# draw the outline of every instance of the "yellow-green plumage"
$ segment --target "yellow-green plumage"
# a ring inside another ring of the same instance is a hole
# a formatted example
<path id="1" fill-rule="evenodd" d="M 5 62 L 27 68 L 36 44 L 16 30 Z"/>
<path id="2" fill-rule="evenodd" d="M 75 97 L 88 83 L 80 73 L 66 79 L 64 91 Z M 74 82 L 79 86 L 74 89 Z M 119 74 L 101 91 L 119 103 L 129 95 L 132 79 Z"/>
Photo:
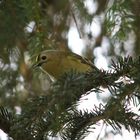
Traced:
<path id="1" fill-rule="evenodd" d="M 88 71 L 90 71 L 95 67 L 92 62 L 88 61 L 87 59 L 80 56 L 76 54 L 71 52 L 67 52 L 58 50 L 48 50 L 40 53 L 37 58 L 37 63 L 34 65 L 39 66 L 43 69 L 43 70 L 56 79 L 63 74 L 63 73 L 68 72 L 73 69 L 74 70 L 78 71 L 76 72 L 84 73 Z"/>

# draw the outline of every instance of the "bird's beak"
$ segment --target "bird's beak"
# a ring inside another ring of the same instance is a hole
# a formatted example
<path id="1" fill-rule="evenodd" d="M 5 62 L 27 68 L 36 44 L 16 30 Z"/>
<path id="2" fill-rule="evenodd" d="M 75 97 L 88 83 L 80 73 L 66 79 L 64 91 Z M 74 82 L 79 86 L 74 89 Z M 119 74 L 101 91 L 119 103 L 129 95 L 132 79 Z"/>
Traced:
<path id="1" fill-rule="evenodd" d="M 37 62 L 33 64 L 32 67 L 34 69 L 35 69 L 41 66 L 41 63 L 37 63 Z"/>

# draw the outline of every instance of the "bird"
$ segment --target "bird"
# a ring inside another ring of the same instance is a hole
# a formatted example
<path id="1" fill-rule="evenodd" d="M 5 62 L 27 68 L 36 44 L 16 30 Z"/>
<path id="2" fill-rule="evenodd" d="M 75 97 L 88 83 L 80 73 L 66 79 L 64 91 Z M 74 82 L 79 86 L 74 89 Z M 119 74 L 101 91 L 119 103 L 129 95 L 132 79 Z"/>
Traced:
<path id="1" fill-rule="evenodd" d="M 37 68 L 37 67 L 41 68 L 41 70 L 48 74 L 48 75 L 54 79 L 57 79 L 65 73 L 69 72 L 70 70 L 74 70 L 79 73 L 85 73 L 89 71 L 91 71 L 95 69 L 98 70 L 96 66 L 89 60 L 88 59 L 77 54 L 69 51 L 59 50 L 44 50 L 46 51 L 42 51 L 37 55 L 36 60 L 37 61 L 33 64 L 33 68 Z"/>

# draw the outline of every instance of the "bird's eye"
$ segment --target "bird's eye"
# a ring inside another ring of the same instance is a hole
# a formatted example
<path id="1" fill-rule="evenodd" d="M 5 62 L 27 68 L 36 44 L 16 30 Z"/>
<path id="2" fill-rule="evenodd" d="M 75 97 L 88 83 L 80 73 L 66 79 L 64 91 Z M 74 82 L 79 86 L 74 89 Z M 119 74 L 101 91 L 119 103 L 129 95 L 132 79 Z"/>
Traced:
<path id="1" fill-rule="evenodd" d="M 41 57 L 42 60 L 46 60 L 48 58 L 44 55 L 42 56 Z"/>

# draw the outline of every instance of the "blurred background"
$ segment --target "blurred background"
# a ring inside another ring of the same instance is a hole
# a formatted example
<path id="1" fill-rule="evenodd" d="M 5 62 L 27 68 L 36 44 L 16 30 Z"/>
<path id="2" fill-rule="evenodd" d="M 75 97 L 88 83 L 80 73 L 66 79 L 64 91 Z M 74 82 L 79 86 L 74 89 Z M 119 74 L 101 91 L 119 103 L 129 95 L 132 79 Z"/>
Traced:
<path id="1" fill-rule="evenodd" d="M 36 96 L 45 95 L 49 88 L 50 84 L 45 74 L 38 70 L 34 71 L 31 67 L 36 57 L 40 51 L 52 49 L 63 50 L 69 50 L 86 57 L 92 61 L 98 68 L 108 70 L 112 59 L 115 61 L 118 56 L 128 56 L 137 57 L 140 53 L 140 0 L 58 0 L 0 0 L 0 105 L 5 107 L 10 111 L 20 114 L 22 113 L 22 106 L 27 100 Z M 129 135 L 129 139 L 133 140 L 135 138 L 134 134 L 124 130 L 121 137 L 120 133 L 114 131 L 110 128 L 103 126 L 103 129 L 101 133 L 102 126 L 100 126 L 93 135 L 84 139 L 90 140 L 95 137 L 101 140 L 112 139 L 116 140 L 117 139 L 124 140 L 128 139 L 127 135 Z M 94 97 L 85 97 L 89 99 L 78 107 L 81 108 L 89 108 L 96 103 L 98 105 L 98 101 L 103 102 L 108 98 L 109 94 L 106 96 L 98 96 L 94 94 Z M 98 137 L 101 132 L 100 139 Z M 95 100 L 88 100 L 93 99 Z"/>

